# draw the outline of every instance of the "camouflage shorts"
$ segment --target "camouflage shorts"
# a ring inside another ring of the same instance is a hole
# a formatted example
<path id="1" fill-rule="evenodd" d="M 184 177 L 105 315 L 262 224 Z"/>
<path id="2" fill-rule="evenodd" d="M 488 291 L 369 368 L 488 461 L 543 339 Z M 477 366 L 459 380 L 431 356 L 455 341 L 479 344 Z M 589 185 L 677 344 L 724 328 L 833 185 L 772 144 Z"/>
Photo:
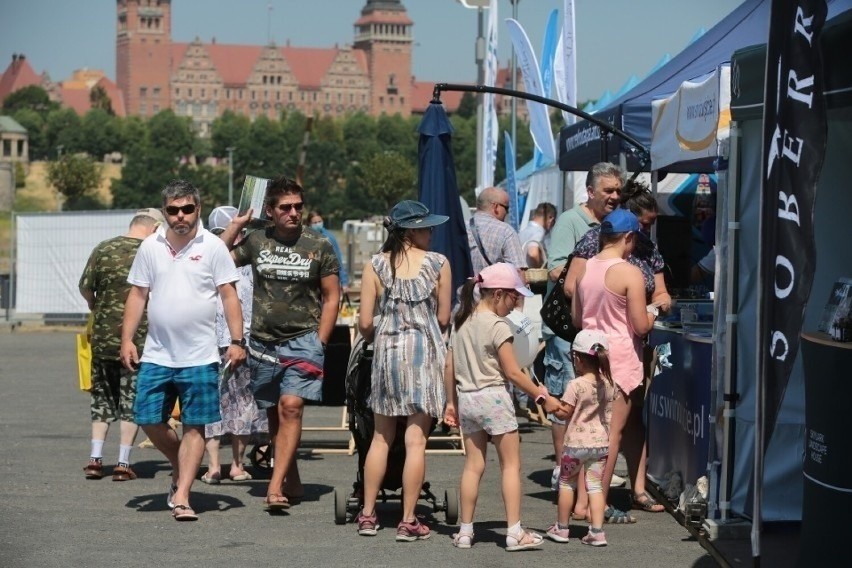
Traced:
<path id="1" fill-rule="evenodd" d="M 92 363 L 91 414 L 92 422 L 113 422 L 117 420 L 130 421 L 134 420 L 133 408 L 136 395 L 136 383 L 137 373 L 129 371 L 118 361 L 94 359 Z"/>

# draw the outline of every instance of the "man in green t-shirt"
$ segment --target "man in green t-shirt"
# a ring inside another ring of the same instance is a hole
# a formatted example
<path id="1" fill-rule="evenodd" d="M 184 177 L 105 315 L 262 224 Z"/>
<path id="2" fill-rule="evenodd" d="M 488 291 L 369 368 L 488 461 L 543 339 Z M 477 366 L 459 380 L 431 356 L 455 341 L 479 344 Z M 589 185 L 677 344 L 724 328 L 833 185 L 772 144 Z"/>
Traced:
<path id="1" fill-rule="evenodd" d="M 270 434 L 274 444 L 273 472 L 266 495 L 266 506 L 269 511 L 289 508 L 289 497 L 299 498 L 303 492 L 294 457 L 300 440 L 304 400 L 321 400 L 325 349 L 337 319 L 339 296 L 339 262 L 331 244 L 322 234 L 302 224 L 304 197 L 302 186 L 284 176 L 268 181 L 264 204 L 267 217 L 272 221 L 271 226 L 251 233 L 231 252 L 237 266 L 252 265 L 254 279 L 253 302 L 249 349 L 253 391 L 258 407 L 267 411 Z M 238 232 L 247 226 L 251 218 L 251 210 L 235 217 L 220 237 L 227 243 L 233 243 Z"/>
<path id="2" fill-rule="evenodd" d="M 120 341 L 125 301 L 131 286 L 127 282 L 128 274 L 140 244 L 165 220 L 158 208 L 140 209 L 133 218 L 126 234 L 99 243 L 92 252 L 79 282 L 79 290 L 92 312 L 93 322 L 91 333 L 92 359 L 91 415 L 92 421 L 91 457 L 84 469 L 86 479 L 101 479 L 103 475 L 103 446 L 111 422 L 120 421 L 120 447 L 117 465 L 113 470 L 113 481 L 124 481 L 135 479 L 136 475 L 130 467 L 130 453 L 139 428 L 134 421 L 133 408 L 136 392 L 136 372 L 127 370 L 120 361 Z M 140 353 L 146 336 L 146 327 L 144 321 L 137 331 L 134 340 Z"/>

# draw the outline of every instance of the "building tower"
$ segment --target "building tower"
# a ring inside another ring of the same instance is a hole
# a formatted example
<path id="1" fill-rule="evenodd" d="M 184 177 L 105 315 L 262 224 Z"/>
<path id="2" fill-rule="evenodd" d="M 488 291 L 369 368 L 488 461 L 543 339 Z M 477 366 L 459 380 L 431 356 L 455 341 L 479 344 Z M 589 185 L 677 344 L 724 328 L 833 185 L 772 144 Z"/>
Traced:
<path id="1" fill-rule="evenodd" d="M 370 107 L 375 115 L 386 113 L 390 115 L 398 113 L 407 117 L 411 112 L 411 72 L 412 64 L 413 24 L 400 0 L 367 0 L 360 17 L 355 23 L 355 36 L 354 47 L 363 51 L 366 55 L 371 86 Z"/>
<path id="2" fill-rule="evenodd" d="M 130 115 L 150 116 L 170 107 L 171 43 L 171 0 L 117 0 L 116 82 L 123 94 L 126 112 Z"/>

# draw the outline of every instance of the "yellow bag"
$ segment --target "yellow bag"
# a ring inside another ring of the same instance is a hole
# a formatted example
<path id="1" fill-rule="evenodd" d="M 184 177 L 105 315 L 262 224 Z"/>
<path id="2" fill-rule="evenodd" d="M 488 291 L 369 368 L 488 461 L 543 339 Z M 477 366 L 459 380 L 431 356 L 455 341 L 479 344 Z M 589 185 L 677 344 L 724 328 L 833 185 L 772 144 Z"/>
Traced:
<path id="1" fill-rule="evenodd" d="M 92 331 L 93 317 L 90 313 L 85 333 L 76 334 L 76 343 L 78 370 L 79 388 L 83 391 L 90 391 L 92 387 L 91 377 L 92 369 L 92 352 L 89 338 Z"/>

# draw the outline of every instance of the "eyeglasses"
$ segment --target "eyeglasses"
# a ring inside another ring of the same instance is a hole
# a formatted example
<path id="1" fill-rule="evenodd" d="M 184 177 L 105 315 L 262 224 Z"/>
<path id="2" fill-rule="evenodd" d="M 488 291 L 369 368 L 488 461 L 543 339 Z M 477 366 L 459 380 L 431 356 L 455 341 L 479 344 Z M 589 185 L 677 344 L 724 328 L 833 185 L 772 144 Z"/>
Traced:
<path id="1" fill-rule="evenodd" d="M 301 212 L 304 206 L 304 202 L 298 202 L 300 203 L 286 204 L 279 204 L 277 207 L 278 210 L 286 214 L 291 212 L 294 208 L 296 212 Z"/>
<path id="2" fill-rule="evenodd" d="M 166 206 L 165 211 L 168 215 L 172 216 L 176 216 L 180 211 L 185 215 L 190 215 L 196 211 L 196 204 L 187 204 L 182 206 Z"/>
<path id="3" fill-rule="evenodd" d="M 502 203 L 496 202 L 494 202 L 494 204 L 499 206 L 504 207 L 507 213 L 509 212 L 510 208 L 509 206 Z"/>

